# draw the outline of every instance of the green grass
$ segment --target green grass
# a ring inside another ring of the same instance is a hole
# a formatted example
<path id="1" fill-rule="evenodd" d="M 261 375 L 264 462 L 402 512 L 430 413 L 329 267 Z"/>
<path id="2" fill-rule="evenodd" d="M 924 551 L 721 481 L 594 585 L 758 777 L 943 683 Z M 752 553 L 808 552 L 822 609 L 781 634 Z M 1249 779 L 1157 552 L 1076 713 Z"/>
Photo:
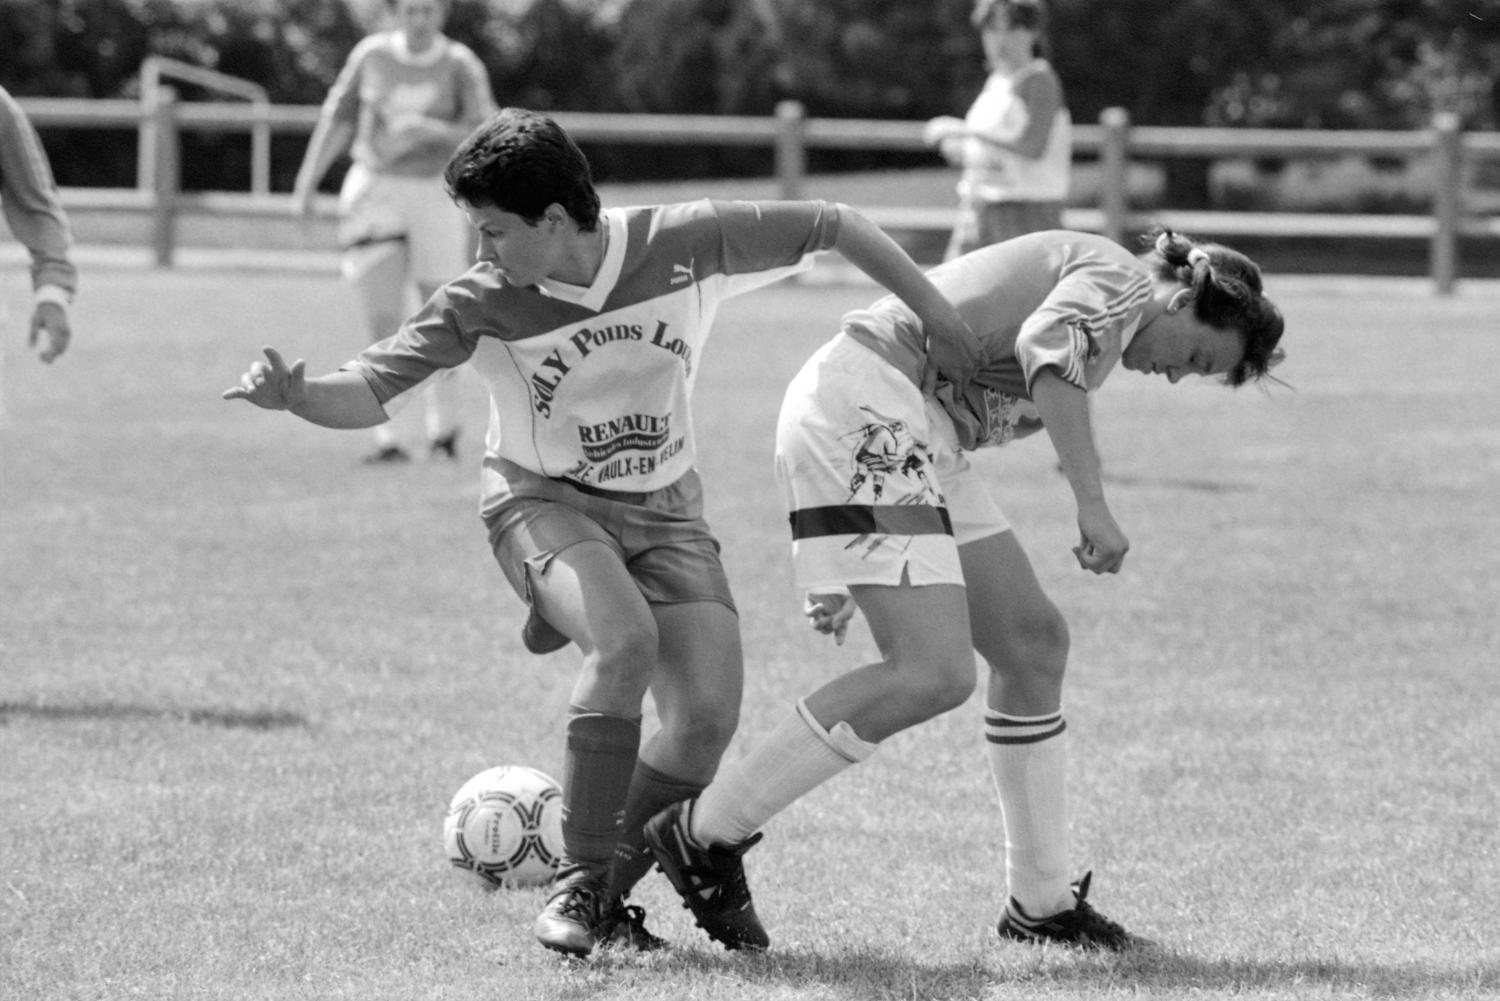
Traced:
<path id="1" fill-rule="evenodd" d="M 775 950 L 759 958 L 722 953 L 693 929 L 658 875 L 639 891 L 671 953 L 568 963 L 538 948 L 528 931 L 541 891 L 486 892 L 442 860 L 440 819 L 450 793 L 481 767 L 511 761 L 559 771 L 561 722 L 577 656 L 529 657 L 517 639 L 522 615 L 484 545 L 473 466 L 485 412 L 477 381 L 468 381 L 464 463 L 372 470 L 356 465 L 365 435 L 327 431 L 217 398 L 266 342 L 328 369 L 359 346 L 346 291 L 331 277 L 98 267 L 86 276 L 75 349 L 50 369 L 25 356 L 10 330 L 0 445 L 0 999 L 38 999 L 993 999 L 1101 997 L 1486 998 L 1500 997 L 1500 814 L 1495 807 L 1500 648 L 1495 540 L 1500 533 L 1500 411 L 1494 398 L 1500 289 L 1472 282 L 1445 300 L 1419 282 L 1277 279 L 1290 327 L 1284 389 L 1238 391 L 1117 375 L 1095 406 L 1114 511 L 1134 544 L 1123 575 L 1099 580 L 1071 566 L 1072 504 L 1042 441 L 991 455 L 1005 508 L 1073 627 L 1069 696 L 1077 867 L 1095 869 L 1094 902 L 1162 947 L 1127 959 L 1001 946 L 992 933 L 1002 890 L 997 814 L 979 738 L 978 702 L 890 741 L 875 758 L 775 818 L 748 868 Z M 698 404 L 709 504 L 741 603 L 749 669 L 741 741 L 763 734 L 797 695 L 872 652 L 863 627 L 838 651 L 802 628 L 780 513 L 768 481 L 771 424 L 784 381 L 870 288 L 788 284 L 732 302 L 705 360 Z M 22 290 L 13 269 L 3 291 L 17 304 Z"/>

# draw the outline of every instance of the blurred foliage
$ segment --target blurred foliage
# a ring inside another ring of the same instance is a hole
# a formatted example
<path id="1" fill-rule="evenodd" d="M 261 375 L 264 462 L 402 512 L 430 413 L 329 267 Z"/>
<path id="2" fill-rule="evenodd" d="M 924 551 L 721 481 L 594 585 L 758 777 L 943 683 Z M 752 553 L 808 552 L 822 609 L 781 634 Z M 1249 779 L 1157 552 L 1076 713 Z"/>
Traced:
<path id="1" fill-rule="evenodd" d="M 783 99 L 799 99 L 811 115 L 918 120 L 967 108 L 986 74 L 978 39 L 969 21 L 970 0 L 514 0 L 452 0 L 446 32 L 473 48 L 488 68 L 498 102 L 540 109 L 766 115 Z M 1076 121 L 1093 122 L 1105 107 L 1122 106 L 1141 124 L 1405 129 L 1426 127 L 1438 111 L 1456 112 L 1468 129 L 1495 129 L 1500 93 L 1500 0 L 1319 0 L 1051 0 L 1050 50 Z M 320 103 L 356 40 L 380 26 L 385 0 L 0 0 L 0 37 L 7 42 L 0 83 L 18 95 L 112 98 L 136 95 L 140 62 L 151 53 L 168 56 L 262 83 L 277 103 Z M 766 151 L 721 148 L 610 147 L 590 150 L 603 177 L 634 178 L 763 172 L 771 162 Z M 131 184 L 135 137 L 53 131 L 46 138 L 63 184 Z M 205 137 L 188 149 L 185 184 L 232 189 L 244 186 L 245 154 L 231 137 Z M 305 140 L 276 142 L 273 184 L 288 187 Z M 1206 169 L 1176 163 L 1173 190 L 1206 189 Z M 890 154 L 826 154 L 837 166 L 892 165 Z M 182 100 L 205 96 L 184 86 Z"/>

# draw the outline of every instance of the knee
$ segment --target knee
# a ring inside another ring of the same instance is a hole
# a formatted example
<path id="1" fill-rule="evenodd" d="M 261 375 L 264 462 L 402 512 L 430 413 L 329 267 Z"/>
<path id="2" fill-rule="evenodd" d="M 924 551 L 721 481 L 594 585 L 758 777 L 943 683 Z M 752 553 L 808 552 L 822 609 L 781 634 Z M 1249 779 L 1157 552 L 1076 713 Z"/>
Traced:
<path id="1" fill-rule="evenodd" d="M 1039 681 L 1060 682 L 1066 666 L 1070 640 L 1067 624 L 1060 611 L 1049 605 L 1044 611 L 1013 624 L 979 650 L 994 672 L 1013 678 L 1026 678 Z"/>
<path id="2" fill-rule="evenodd" d="M 948 650 L 908 674 L 916 682 L 909 694 L 913 706 L 919 708 L 925 718 L 930 718 L 952 710 L 964 704 L 972 694 L 977 683 L 973 650 L 966 645 Z"/>
<path id="3" fill-rule="evenodd" d="M 673 744 L 686 751 L 716 760 L 730 744 L 739 722 L 739 706 L 727 700 L 721 699 L 703 702 L 661 717 L 662 732 Z"/>
<path id="4" fill-rule="evenodd" d="M 597 630 L 590 650 L 586 654 L 586 658 L 593 661 L 593 670 L 602 681 L 627 684 L 647 682 L 656 665 L 658 650 L 658 635 L 654 622 L 647 616 L 624 624 L 611 624 L 608 628 Z"/>

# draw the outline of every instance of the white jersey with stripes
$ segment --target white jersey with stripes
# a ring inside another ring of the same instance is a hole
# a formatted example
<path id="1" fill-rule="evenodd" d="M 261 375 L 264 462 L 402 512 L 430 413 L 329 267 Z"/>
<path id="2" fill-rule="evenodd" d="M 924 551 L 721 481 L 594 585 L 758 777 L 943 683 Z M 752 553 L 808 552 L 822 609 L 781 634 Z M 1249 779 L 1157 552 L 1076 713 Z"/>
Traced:
<path id="1" fill-rule="evenodd" d="M 1085 391 L 1096 389 L 1115 366 L 1138 327 L 1152 291 L 1148 266 L 1117 242 L 1096 234 L 1055 230 L 1030 234 L 968 253 L 927 272 L 935 285 L 954 304 L 982 342 L 984 363 L 961 401 L 953 398 L 951 387 L 941 384 L 937 396 L 956 423 L 963 448 L 1002 444 L 1041 428 L 1029 391 L 1038 373 L 1046 367 Z M 920 321 L 900 300 L 888 295 L 868 309 L 851 312 L 843 318 L 843 331 L 886 359 L 919 385 L 927 354 Z"/>

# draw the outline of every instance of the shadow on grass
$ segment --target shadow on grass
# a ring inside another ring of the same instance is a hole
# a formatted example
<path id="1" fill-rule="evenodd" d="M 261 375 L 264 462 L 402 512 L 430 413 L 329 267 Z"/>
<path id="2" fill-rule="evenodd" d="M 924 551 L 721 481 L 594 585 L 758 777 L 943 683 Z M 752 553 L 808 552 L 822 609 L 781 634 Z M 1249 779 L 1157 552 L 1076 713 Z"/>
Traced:
<path id="1" fill-rule="evenodd" d="M 1250 492 L 1255 489 L 1254 485 L 1241 482 L 1175 477 L 1145 476 L 1127 474 L 1105 473 L 1103 478 L 1106 482 L 1121 486 L 1209 493 L 1235 493 Z"/>
<path id="2" fill-rule="evenodd" d="M 706 950 L 675 950 L 654 964 L 658 972 L 754 985 L 792 987 L 860 1001 L 919 998 L 940 1001 L 991 996 L 1010 987 L 1044 997 L 1052 993 L 1197 995 L 1207 993 L 1278 997 L 1308 995 L 1350 994 L 1380 998 L 1495 997 L 1500 988 L 1500 964 L 1483 962 L 1466 967 L 1438 968 L 1418 963 L 1399 964 L 1315 958 L 1276 960 L 1227 958 L 1207 959 L 1155 947 L 1124 955 L 1073 952 L 1067 949 L 1005 950 L 967 962 L 923 962 L 903 953 L 855 947 L 830 955 L 808 950 L 732 955 Z M 597 963 L 590 964 L 597 975 L 610 978 L 610 963 Z M 601 984 L 596 978 L 576 996 L 581 1000 Z M 625 973 L 631 962 L 626 958 L 614 973 Z"/>
<path id="3" fill-rule="evenodd" d="M 264 731 L 292 728 L 308 728 L 309 721 L 300 714 L 285 711 L 202 708 L 174 708 L 109 702 L 60 704 L 12 702 L 0 702 L 0 725 L 15 717 L 52 722 L 101 721 L 158 721 Z"/>

